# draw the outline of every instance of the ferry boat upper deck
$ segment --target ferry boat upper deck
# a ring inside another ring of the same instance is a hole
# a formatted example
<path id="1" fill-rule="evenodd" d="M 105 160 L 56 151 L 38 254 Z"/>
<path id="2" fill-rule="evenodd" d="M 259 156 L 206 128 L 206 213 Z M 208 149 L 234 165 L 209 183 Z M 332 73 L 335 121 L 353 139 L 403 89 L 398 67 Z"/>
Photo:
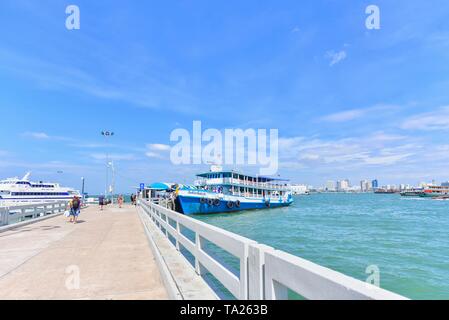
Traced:
<path id="1" fill-rule="evenodd" d="M 209 172 L 196 175 L 200 178 L 195 181 L 195 185 L 209 191 L 237 196 L 254 197 L 259 197 L 282 196 L 288 192 L 291 192 L 291 186 L 287 184 L 288 180 L 283 179 L 259 176 L 252 176 L 233 171 L 220 171 L 216 172 Z"/>

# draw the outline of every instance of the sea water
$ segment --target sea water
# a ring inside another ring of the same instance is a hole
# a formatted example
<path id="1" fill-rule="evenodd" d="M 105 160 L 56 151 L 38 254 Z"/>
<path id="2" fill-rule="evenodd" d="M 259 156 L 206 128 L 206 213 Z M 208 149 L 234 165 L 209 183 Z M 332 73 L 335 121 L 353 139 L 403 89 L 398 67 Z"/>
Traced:
<path id="1" fill-rule="evenodd" d="M 414 299 L 449 299 L 449 201 L 439 201 L 430 199 L 402 197 L 396 194 L 391 195 L 379 194 L 313 194 L 309 196 L 297 196 L 292 206 L 278 209 L 256 210 L 230 214 L 194 215 L 196 219 L 203 221 L 292 254 L 364 281 L 368 278 L 367 267 L 375 265 L 380 271 L 380 287 Z M 213 249 L 218 259 L 224 255 L 217 248 Z"/>

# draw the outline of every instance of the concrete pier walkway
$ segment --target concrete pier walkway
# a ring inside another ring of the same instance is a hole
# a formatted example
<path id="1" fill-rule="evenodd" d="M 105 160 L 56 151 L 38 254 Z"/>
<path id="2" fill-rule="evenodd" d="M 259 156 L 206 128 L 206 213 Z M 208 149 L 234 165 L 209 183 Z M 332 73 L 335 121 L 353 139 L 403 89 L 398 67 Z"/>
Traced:
<path id="1" fill-rule="evenodd" d="M 120 209 L 115 206 L 108 206 L 102 213 L 96 205 L 83 210 L 76 225 L 67 222 L 67 217 L 60 216 L 0 233 L 0 299 L 167 299 L 168 297 L 142 225 L 135 207 L 127 205 Z"/>

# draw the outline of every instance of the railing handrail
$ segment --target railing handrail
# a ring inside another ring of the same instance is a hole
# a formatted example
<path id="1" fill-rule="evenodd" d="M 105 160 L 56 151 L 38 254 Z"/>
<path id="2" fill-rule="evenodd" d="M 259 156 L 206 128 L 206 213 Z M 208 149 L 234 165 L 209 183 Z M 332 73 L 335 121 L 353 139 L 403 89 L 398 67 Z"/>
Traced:
<path id="1" fill-rule="evenodd" d="M 12 219 L 22 219 L 31 216 L 33 219 L 43 215 L 58 213 L 63 212 L 67 206 L 68 201 L 63 200 L 59 201 L 47 202 L 38 203 L 10 205 L 0 207 L 0 226 L 9 225 Z"/>
<path id="2" fill-rule="evenodd" d="M 30 204 L 22 204 L 12 205 L 0 206 L 0 208 L 5 208 L 10 210 L 23 209 L 38 207 L 47 206 L 55 204 L 68 204 L 68 201 L 64 200 L 60 200 L 62 201 L 46 202 L 38 203 L 38 202 Z"/>

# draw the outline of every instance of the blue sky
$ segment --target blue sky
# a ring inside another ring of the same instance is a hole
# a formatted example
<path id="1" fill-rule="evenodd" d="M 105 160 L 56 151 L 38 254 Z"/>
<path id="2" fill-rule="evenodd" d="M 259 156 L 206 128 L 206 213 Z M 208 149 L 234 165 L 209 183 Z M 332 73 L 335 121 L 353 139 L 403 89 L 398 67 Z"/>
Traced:
<path id="1" fill-rule="evenodd" d="M 379 179 L 381 184 L 449 180 L 449 3 L 443 0 L 353 1 L 118 1 L 2 0 L 0 4 L 0 135 L 0 177 L 20 176 L 30 169 L 36 179 L 55 180 L 79 188 L 81 175 L 86 177 L 87 189 L 91 194 L 104 190 L 106 152 L 110 154 L 116 165 L 118 190 L 124 192 L 137 183 L 161 180 L 192 183 L 194 173 L 203 170 L 204 166 L 172 166 L 168 159 L 167 147 L 171 131 L 176 128 L 191 128 L 193 120 L 201 120 L 204 128 L 278 128 L 280 137 L 280 174 L 294 182 L 321 185 L 327 180 L 348 178 L 355 184 L 362 179 Z M 65 8 L 72 3 L 81 9 L 81 30 L 68 31 L 65 27 Z M 365 7 L 370 4 L 378 4 L 381 14 L 381 30 L 365 29 Z M 99 133 L 104 129 L 113 130 L 116 134 L 108 143 Z"/>

